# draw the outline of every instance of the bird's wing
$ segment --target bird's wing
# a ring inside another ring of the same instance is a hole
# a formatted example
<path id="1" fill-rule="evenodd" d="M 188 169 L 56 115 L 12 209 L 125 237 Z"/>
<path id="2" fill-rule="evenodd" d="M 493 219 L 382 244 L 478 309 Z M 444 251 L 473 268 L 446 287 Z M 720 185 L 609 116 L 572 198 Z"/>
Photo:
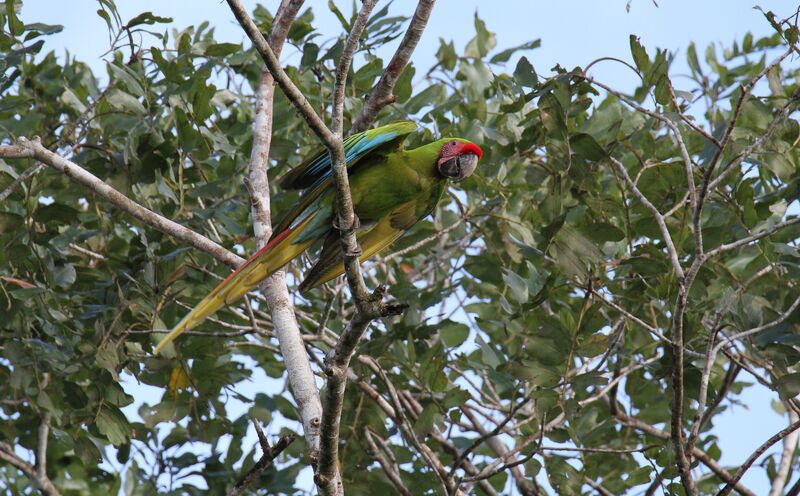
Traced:
<path id="1" fill-rule="evenodd" d="M 357 238 L 362 251 L 360 261 L 367 260 L 396 241 L 400 237 L 419 220 L 425 215 L 419 216 L 417 212 L 417 200 L 412 200 L 400 206 L 391 213 L 378 221 L 368 229 L 358 234 Z M 344 273 L 343 254 L 338 232 L 333 229 L 326 239 L 317 262 L 307 274 L 299 289 L 303 293 L 314 288 Z"/>
<path id="2" fill-rule="evenodd" d="M 399 148 L 406 136 L 415 131 L 418 126 L 412 121 L 397 121 L 387 125 L 352 135 L 344 141 L 345 163 L 349 169 L 368 153 L 375 151 L 379 148 L 388 151 Z M 331 178 L 332 172 L 330 157 L 327 150 L 322 150 L 307 160 L 302 164 L 294 168 L 279 179 L 278 184 L 285 189 L 306 189 L 315 186 L 318 182 Z"/>
<path id="3" fill-rule="evenodd" d="M 292 225 L 297 217 L 302 217 L 303 212 L 316 201 L 332 182 L 332 170 L 329 154 L 325 151 L 316 155 L 302 165 L 295 168 L 280 179 L 279 184 L 286 189 L 306 189 L 295 204 L 274 227 L 274 235 L 281 233 Z M 406 136 L 416 130 L 416 124 L 412 121 L 398 121 L 391 124 L 356 134 L 344 141 L 346 166 L 350 169 L 369 152 L 379 152 L 386 153 L 400 148 Z"/>

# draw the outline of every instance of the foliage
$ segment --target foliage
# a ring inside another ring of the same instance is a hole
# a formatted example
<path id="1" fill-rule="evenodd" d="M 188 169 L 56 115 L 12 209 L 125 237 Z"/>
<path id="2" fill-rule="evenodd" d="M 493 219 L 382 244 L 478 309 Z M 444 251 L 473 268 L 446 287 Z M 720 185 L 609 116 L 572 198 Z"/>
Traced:
<path id="1" fill-rule="evenodd" d="M 410 147 L 445 134 L 479 142 L 485 152 L 477 175 L 455 186 L 436 212 L 390 250 L 406 252 L 367 265 L 373 280 L 388 283 L 391 297 L 411 305 L 404 316 L 375 325 L 358 352 L 375 359 L 381 374 L 363 360 L 354 363 L 342 424 L 342 468 L 346 490 L 355 494 L 395 491 L 373 456 L 368 439 L 381 438 L 413 495 L 440 492 L 437 476 L 361 384 L 387 398 L 395 387 L 414 431 L 449 468 L 478 435 L 509 416 L 502 442 L 532 457 L 517 470 L 564 495 L 591 492 L 587 477 L 616 495 L 640 491 L 653 481 L 672 494 L 682 494 L 671 442 L 620 421 L 619 410 L 661 431 L 669 432 L 674 352 L 669 343 L 678 284 L 664 238 L 651 212 L 636 199 L 609 160 L 618 159 L 648 199 L 663 212 L 681 264 L 691 264 L 697 253 L 682 151 L 663 120 L 638 111 L 583 77 L 583 70 L 557 67 L 550 78 L 523 56 L 538 40 L 509 50 L 497 49 L 494 36 L 476 15 L 476 36 L 463 50 L 442 39 L 436 68 L 426 74 L 409 65 L 395 89 L 396 102 L 381 113 L 380 122 L 410 117 L 422 124 Z M 250 417 L 302 433 L 290 393 L 269 388 L 248 399 L 235 391 L 259 367 L 271 378 L 286 377 L 265 306 L 255 294 L 252 320 L 242 305 L 222 311 L 177 343 L 170 357 L 151 356 L 159 331 L 170 327 L 229 271 L 214 259 L 128 217 L 57 171 L 45 169 L 13 190 L 0 207 L 0 412 L 3 426 L 0 440 L 32 456 L 42 418 L 51 419 L 47 473 L 63 494 L 197 494 L 229 490 L 260 453 L 244 440 Z M 25 11 L 7 1 L 0 17 L 0 125 L 4 142 L 33 135 L 141 204 L 244 254 L 254 252 L 245 176 L 252 135 L 253 91 L 262 63 L 250 46 L 216 42 L 210 24 L 182 29 L 149 12 L 124 22 L 110 1 L 101 1 L 100 15 L 112 34 L 106 74 L 93 74 L 84 63 L 47 52 L 47 36 L 62 27 L 23 22 Z M 794 216 L 798 194 L 797 69 L 787 62 L 775 66 L 742 105 L 717 169 L 730 171 L 709 194 L 700 221 L 705 252 L 759 232 Z M 709 335 L 754 329 L 778 318 L 797 297 L 798 228 L 790 226 L 763 240 L 725 251 L 707 260 L 690 289 L 685 314 L 685 429 L 692 429 Z M 687 52 L 691 75 L 670 93 L 670 53 L 645 49 L 632 37 L 632 58 L 643 82 L 629 97 L 680 128 L 698 188 L 718 149 L 694 125 L 722 141 L 744 86 L 789 45 L 778 32 L 760 40 L 750 35 L 722 52 L 710 46 L 702 62 L 694 45 Z M 800 391 L 798 317 L 792 315 L 721 354 L 711 369 L 708 417 L 697 446 L 716 461 L 721 455 L 713 424 L 754 380 L 738 374 L 746 366 L 784 402 Z M 300 55 L 286 69 L 316 109 L 328 109 L 341 39 L 322 40 L 309 7 L 295 22 L 288 41 Z M 405 20 L 382 9 L 372 17 L 361 46 L 364 63 L 354 69 L 347 88 L 346 120 L 353 119 L 387 63 L 373 51 L 400 35 Z M 342 302 L 342 283 L 295 300 L 311 354 L 321 360 L 353 310 Z M 284 96 L 275 94 L 271 180 L 320 147 Z M 260 479 L 263 493 L 298 493 L 308 460 L 298 441 Z M 131 415 L 129 386 L 136 382 L 162 389 L 164 395 Z M 31 483 L 22 471 L 0 464 L 0 484 L 12 494 L 24 494 Z M 0 160 L 0 192 L 33 163 Z M 503 454 L 484 442 L 468 457 L 479 470 Z M 153 46 L 124 46 L 130 30 L 147 28 Z M 501 471 L 487 481 L 500 493 L 517 484 L 510 471 Z M 273 187 L 272 212 L 280 213 L 297 198 Z M 641 452 L 556 452 L 542 448 L 553 445 Z M 697 480 L 702 494 L 716 492 L 721 481 L 712 474 Z M 232 395 L 251 407 L 234 417 L 226 403 Z M 271 23 L 271 13 L 257 6 L 254 17 L 265 32 Z M 763 470 L 773 478 L 779 458 L 771 458 Z M 292 285 L 304 267 L 291 267 Z M 344 28 L 353 21 L 338 13 Z"/>

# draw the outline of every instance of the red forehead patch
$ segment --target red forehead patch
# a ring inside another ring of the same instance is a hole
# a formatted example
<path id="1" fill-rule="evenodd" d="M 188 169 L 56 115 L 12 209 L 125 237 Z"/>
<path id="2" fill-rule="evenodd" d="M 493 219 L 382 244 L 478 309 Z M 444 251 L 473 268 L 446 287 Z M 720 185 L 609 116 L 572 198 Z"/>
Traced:
<path id="1" fill-rule="evenodd" d="M 477 155 L 479 159 L 482 157 L 482 149 L 473 143 L 465 143 L 458 141 L 450 141 L 443 146 L 441 153 L 441 157 L 449 157 L 471 153 Z"/>
<path id="2" fill-rule="evenodd" d="M 461 153 L 472 153 L 478 156 L 479 160 L 482 156 L 482 152 L 481 148 L 473 143 L 465 143 L 467 144 L 462 144 L 462 148 Z"/>

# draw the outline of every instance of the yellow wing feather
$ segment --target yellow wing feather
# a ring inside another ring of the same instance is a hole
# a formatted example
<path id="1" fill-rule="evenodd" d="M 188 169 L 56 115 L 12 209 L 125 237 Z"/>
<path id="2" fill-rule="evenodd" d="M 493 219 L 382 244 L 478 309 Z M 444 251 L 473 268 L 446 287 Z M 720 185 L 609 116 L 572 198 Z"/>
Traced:
<path id="1" fill-rule="evenodd" d="M 362 254 L 359 258 L 360 263 L 367 260 L 389 246 L 404 234 L 405 230 L 396 228 L 392 226 L 391 218 L 387 216 L 376 224 L 373 228 L 356 237 L 362 250 Z M 312 289 L 341 275 L 345 272 L 343 263 L 338 263 L 333 265 L 326 271 L 319 274 L 316 280 L 309 282 L 305 290 Z M 308 283 L 304 282 L 304 286 Z"/>

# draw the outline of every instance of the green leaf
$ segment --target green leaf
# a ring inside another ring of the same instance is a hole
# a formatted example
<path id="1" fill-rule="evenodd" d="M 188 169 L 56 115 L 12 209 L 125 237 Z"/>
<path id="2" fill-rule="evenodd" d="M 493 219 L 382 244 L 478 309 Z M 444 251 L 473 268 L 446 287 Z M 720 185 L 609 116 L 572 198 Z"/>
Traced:
<path id="1" fill-rule="evenodd" d="M 445 70 L 452 71 L 455 67 L 458 57 L 456 53 L 454 45 L 452 41 L 446 42 L 440 37 L 440 46 L 436 54 L 437 59 L 439 63 Z"/>
<path id="2" fill-rule="evenodd" d="M 416 70 L 410 62 L 404 69 L 397 81 L 394 91 L 397 103 L 404 103 L 410 98 L 412 91 L 412 81 Z"/>
<path id="3" fill-rule="evenodd" d="M 465 49 L 465 55 L 472 58 L 481 59 L 496 46 L 496 39 L 494 33 L 492 33 L 487 29 L 484 21 L 479 18 L 477 12 L 474 14 L 474 23 L 476 31 L 476 35 L 467 45 Z"/>
<path id="4" fill-rule="evenodd" d="M 800 392 L 800 372 L 795 372 L 786 374 L 778 378 L 777 382 L 777 386 L 781 396 L 785 400 L 797 396 Z"/>
<path id="5" fill-rule="evenodd" d="M 147 112 L 145 108 L 140 101 L 130 94 L 129 94 L 117 89 L 118 90 L 112 90 L 107 96 L 105 100 L 115 107 L 132 113 L 138 115 L 145 115 Z"/>
<path id="6" fill-rule="evenodd" d="M 434 84 L 429 86 L 422 91 L 412 97 L 405 103 L 405 111 L 412 115 L 417 113 L 424 107 L 429 105 L 434 107 L 444 100 L 445 100 L 447 95 L 444 86 L 440 84 Z"/>
<path id="7" fill-rule="evenodd" d="M 141 25 L 153 25 L 159 23 L 170 23 L 174 20 L 171 18 L 158 16 L 153 14 L 152 12 L 143 12 L 130 20 L 126 25 L 128 29 Z"/>
<path id="8" fill-rule="evenodd" d="M 645 48 L 642 45 L 638 36 L 632 34 L 629 38 L 631 52 L 635 65 L 643 75 L 650 67 L 650 59 Z"/>
<path id="9" fill-rule="evenodd" d="M 65 264 L 56 268 L 53 273 L 53 284 L 58 287 L 66 289 L 70 287 L 76 280 L 76 270 L 72 264 Z"/>
<path id="10" fill-rule="evenodd" d="M 99 9 L 95 12 L 107 23 L 107 28 L 110 32 L 112 29 L 112 22 L 110 17 L 107 11 L 103 9 Z"/>
<path id="11" fill-rule="evenodd" d="M 23 218 L 19 215 L 7 212 L 0 212 L 0 233 L 10 232 L 14 230 L 23 223 Z"/>
<path id="12" fill-rule="evenodd" d="M 63 31 L 63 25 L 50 25 L 42 23 L 31 23 L 24 26 L 25 31 L 34 31 L 42 35 L 49 35 L 57 33 Z M 32 39 L 30 38 L 26 37 L 26 39 Z"/>
<path id="13" fill-rule="evenodd" d="M 328 0 L 328 7 L 330 11 L 334 14 L 339 21 L 342 27 L 345 32 L 349 32 L 351 30 L 350 25 L 333 0 Z"/>
<path id="14" fill-rule="evenodd" d="M 116 78 L 124 82 L 128 90 L 134 95 L 138 97 L 142 97 L 146 94 L 141 84 L 137 79 L 137 75 L 132 70 L 127 67 L 119 65 L 115 63 L 107 65 L 114 74 Z"/>
<path id="15" fill-rule="evenodd" d="M 95 421 L 98 429 L 113 445 L 118 446 L 128 442 L 130 438 L 131 427 L 124 415 L 118 408 L 109 406 L 103 406 L 100 410 Z"/>
<path id="16" fill-rule="evenodd" d="M 507 286 L 510 288 L 515 299 L 519 303 L 525 303 L 528 299 L 528 286 L 526 280 L 514 272 L 509 269 L 504 269 L 503 279 Z"/>
<path id="17" fill-rule="evenodd" d="M 12 36 L 18 36 L 24 32 L 25 27 L 24 25 L 17 16 L 16 9 L 16 1 L 12 0 L 6 0 L 5 3 L 6 19 L 8 23 L 9 31 Z"/>
<path id="18" fill-rule="evenodd" d="M 549 482 L 559 495 L 564 496 L 576 496 L 581 494 L 580 489 L 583 484 L 583 479 L 581 473 L 566 461 L 563 457 L 557 456 L 551 456 L 544 459 Z"/>
<path id="19" fill-rule="evenodd" d="M 469 327 L 460 323 L 450 321 L 446 321 L 439 330 L 439 334 L 444 344 L 450 347 L 456 347 L 461 345 L 467 338 L 469 334 Z"/>
<path id="20" fill-rule="evenodd" d="M 242 45 L 238 43 L 216 43 L 209 46 L 205 49 L 205 55 L 212 57 L 224 57 L 232 54 L 242 50 Z"/>
<path id="21" fill-rule="evenodd" d="M 515 79 L 520 85 L 532 88 L 538 86 L 538 76 L 533 66 L 526 57 L 521 57 L 517 64 L 513 74 Z"/>
<path id="22" fill-rule="evenodd" d="M 583 231 L 594 241 L 598 243 L 611 242 L 615 242 L 623 240 L 625 237 L 625 233 L 614 225 L 604 222 L 599 222 L 588 225 Z"/>
<path id="23" fill-rule="evenodd" d="M 595 140 L 591 135 L 584 133 L 579 133 L 570 137 L 570 146 L 575 153 L 580 157 L 590 161 L 598 161 L 604 159 L 608 154 Z"/>
<path id="24" fill-rule="evenodd" d="M 433 430 L 434 424 L 438 417 L 441 415 L 437 406 L 433 403 L 427 403 L 419 415 L 413 427 L 414 432 L 420 437 L 425 437 Z"/>
<path id="25" fill-rule="evenodd" d="M 540 97 L 538 105 L 540 112 L 540 117 L 543 125 L 548 130 L 550 135 L 557 138 L 565 138 L 569 135 L 565 118 L 565 113 L 561 104 L 553 93 L 549 92 Z"/>
<path id="26" fill-rule="evenodd" d="M 491 58 L 490 62 L 494 64 L 507 62 L 513 54 L 519 51 L 536 49 L 541 46 L 541 39 L 536 39 L 518 46 L 507 49 L 502 51 L 495 55 Z"/>

